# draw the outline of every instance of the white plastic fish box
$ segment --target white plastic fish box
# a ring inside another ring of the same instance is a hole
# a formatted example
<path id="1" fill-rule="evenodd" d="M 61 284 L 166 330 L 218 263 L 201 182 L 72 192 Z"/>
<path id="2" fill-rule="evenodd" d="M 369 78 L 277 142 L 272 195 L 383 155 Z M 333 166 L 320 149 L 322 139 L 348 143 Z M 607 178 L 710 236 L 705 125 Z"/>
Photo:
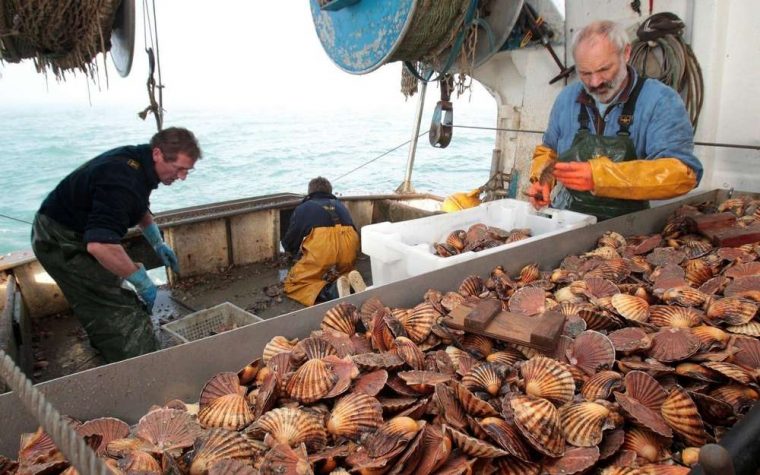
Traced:
<path id="1" fill-rule="evenodd" d="M 373 285 L 381 285 L 441 268 L 524 244 L 596 223 L 596 217 L 567 210 L 547 209 L 537 211 L 527 202 L 511 199 L 502 199 L 461 211 L 394 223 L 385 222 L 364 226 L 361 231 L 362 252 L 370 256 Z M 448 257 L 435 256 L 434 243 L 445 242 L 447 236 L 453 231 L 459 229 L 466 230 L 475 223 L 481 223 L 508 231 L 517 228 L 529 228 L 532 236 L 526 239 L 476 252 L 470 251 Z"/>
<path id="2" fill-rule="evenodd" d="M 261 318 L 228 302 L 192 313 L 178 320 L 160 326 L 170 334 L 184 343 L 196 340 L 244 326 L 262 321 Z"/>

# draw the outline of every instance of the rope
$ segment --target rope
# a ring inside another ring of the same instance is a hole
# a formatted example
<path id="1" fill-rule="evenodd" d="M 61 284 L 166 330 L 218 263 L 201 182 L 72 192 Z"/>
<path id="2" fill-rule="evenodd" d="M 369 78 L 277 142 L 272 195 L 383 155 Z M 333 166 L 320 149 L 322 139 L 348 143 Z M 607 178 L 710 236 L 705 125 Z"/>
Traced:
<path id="1" fill-rule="evenodd" d="M 0 376 L 15 393 L 24 405 L 41 424 L 46 433 L 48 433 L 56 445 L 78 471 L 82 474 L 92 475 L 96 474 L 105 475 L 110 473 L 104 464 L 86 444 L 83 438 L 77 434 L 71 426 L 64 420 L 59 412 L 48 402 L 43 394 L 33 386 L 31 382 L 21 371 L 4 351 L 0 348 Z"/>
<path id="2" fill-rule="evenodd" d="M 333 181 L 337 181 L 362 168 L 395 151 L 411 142 L 411 139 L 399 145 L 366 162 L 343 174 L 332 180 Z M 429 129 L 417 136 L 418 138 L 428 133 Z"/>
<path id="3" fill-rule="evenodd" d="M 163 107 L 162 92 L 163 86 L 161 78 L 160 57 L 159 53 L 157 21 L 155 9 L 155 0 L 153 0 L 153 17 L 151 18 L 147 0 L 143 0 L 143 27 L 145 50 L 149 60 L 149 73 L 146 85 L 149 101 L 149 105 L 137 115 L 144 121 L 149 113 L 153 114 L 155 118 L 158 132 L 162 130 L 163 122 Z M 158 84 L 156 84 L 154 74 L 157 68 L 158 74 Z M 160 95 L 156 101 L 155 93 L 157 87 Z M 148 43 L 148 35 L 151 39 Z M 154 31 L 155 33 L 155 44 L 154 41 Z"/>
<path id="4" fill-rule="evenodd" d="M 685 43 L 682 37 L 682 32 L 685 25 L 678 16 L 668 12 L 653 15 L 646 19 L 639 28 L 637 32 L 638 41 L 633 42 L 630 63 L 641 76 L 657 79 L 676 90 L 682 97 L 688 111 L 693 128 L 696 129 L 704 98 L 704 89 L 702 73 L 697 59 L 689 45 Z"/>
<path id="5" fill-rule="evenodd" d="M 31 225 L 34 223 L 20 219 L 3 214 L 0 214 L 0 217 L 6 218 L 12 220 L 23 223 Z"/>

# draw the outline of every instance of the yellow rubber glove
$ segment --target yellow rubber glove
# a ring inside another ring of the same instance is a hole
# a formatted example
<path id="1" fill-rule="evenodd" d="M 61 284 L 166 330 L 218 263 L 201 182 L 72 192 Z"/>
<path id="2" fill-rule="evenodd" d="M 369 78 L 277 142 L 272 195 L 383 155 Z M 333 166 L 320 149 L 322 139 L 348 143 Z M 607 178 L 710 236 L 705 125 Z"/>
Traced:
<path id="1" fill-rule="evenodd" d="M 601 156 L 590 160 L 594 186 L 593 195 L 600 197 L 641 200 L 669 199 L 686 193 L 696 186 L 696 174 L 692 169 L 676 158 L 662 158 L 651 160 L 635 160 L 617 163 L 611 161 L 608 157 Z"/>
<path id="2" fill-rule="evenodd" d="M 530 182 L 537 182 L 542 172 L 550 161 L 557 159 L 557 152 L 549 147 L 542 144 L 535 148 L 530 170 Z M 554 186 L 554 180 L 551 180 L 550 186 Z"/>

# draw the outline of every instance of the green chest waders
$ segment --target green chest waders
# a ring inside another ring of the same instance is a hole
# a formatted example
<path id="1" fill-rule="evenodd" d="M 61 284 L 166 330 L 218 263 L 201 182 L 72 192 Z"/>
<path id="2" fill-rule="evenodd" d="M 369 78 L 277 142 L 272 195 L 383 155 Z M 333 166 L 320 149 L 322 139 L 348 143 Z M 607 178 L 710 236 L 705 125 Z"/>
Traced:
<path id="1" fill-rule="evenodd" d="M 635 146 L 630 138 L 629 130 L 632 123 L 636 100 L 645 80 L 639 77 L 624 107 L 618 122 L 620 127 L 616 136 L 604 136 L 591 134 L 589 127 L 589 116 L 585 106 L 581 104 L 579 116 L 580 128 L 574 137 L 571 148 L 559 155 L 558 162 L 586 162 L 598 156 L 605 156 L 614 162 L 624 162 L 639 159 L 636 155 Z M 589 192 L 568 190 L 571 199 L 568 208 L 573 211 L 596 216 L 600 221 L 633 212 L 648 209 L 649 205 L 648 201 L 632 200 L 598 197 Z"/>

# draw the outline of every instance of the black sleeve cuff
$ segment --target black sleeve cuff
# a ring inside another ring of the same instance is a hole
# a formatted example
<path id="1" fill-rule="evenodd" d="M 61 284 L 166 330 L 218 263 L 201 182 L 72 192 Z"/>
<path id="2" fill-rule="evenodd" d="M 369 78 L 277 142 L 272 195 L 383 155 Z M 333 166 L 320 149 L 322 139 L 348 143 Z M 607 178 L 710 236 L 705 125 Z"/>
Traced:
<path id="1" fill-rule="evenodd" d="M 102 228 L 86 229 L 85 231 L 83 239 L 85 243 L 95 242 L 111 244 L 118 244 L 122 241 L 122 236 L 112 230 Z"/>

